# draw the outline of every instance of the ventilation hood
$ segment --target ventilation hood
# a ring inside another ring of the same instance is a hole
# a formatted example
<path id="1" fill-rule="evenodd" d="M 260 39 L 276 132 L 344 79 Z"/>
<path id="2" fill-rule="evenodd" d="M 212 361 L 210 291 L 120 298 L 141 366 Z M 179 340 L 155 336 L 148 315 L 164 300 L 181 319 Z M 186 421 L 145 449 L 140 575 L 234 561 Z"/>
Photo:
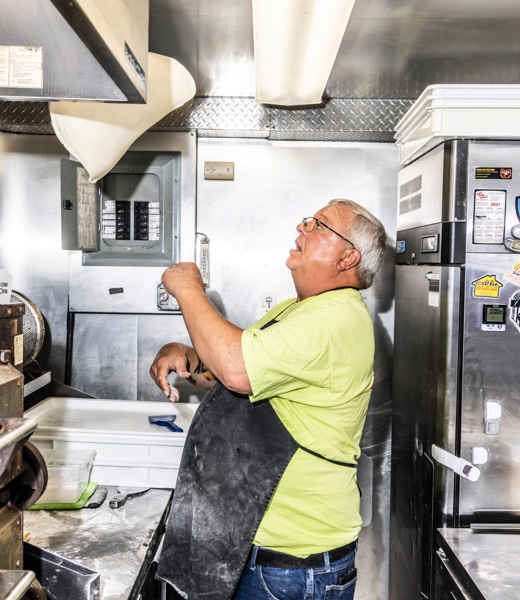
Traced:
<path id="1" fill-rule="evenodd" d="M 146 103 L 146 88 L 148 44 L 149 0 L 2 0 L 2 16 L 0 23 L 0 100 L 94 100 L 139 103 Z"/>

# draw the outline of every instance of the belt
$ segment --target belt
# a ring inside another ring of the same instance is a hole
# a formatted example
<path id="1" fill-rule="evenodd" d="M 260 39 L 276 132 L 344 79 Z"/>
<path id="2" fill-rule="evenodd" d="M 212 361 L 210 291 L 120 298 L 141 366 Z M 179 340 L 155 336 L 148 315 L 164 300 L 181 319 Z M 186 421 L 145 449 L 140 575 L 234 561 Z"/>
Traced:
<path id="1" fill-rule="evenodd" d="M 257 550 L 256 563 L 263 566 L 287 569 L 302 569 L 307 568 L 320 567 L 325 565 L 324 557 L 324 553 L 312 554 L 305 558 L 300 558 L 287 554 L 260 548 Z M 347 545 L 328 551 L 330 562 L 335 562 L 345 557 L 356 549 L 356 541 Z"/>

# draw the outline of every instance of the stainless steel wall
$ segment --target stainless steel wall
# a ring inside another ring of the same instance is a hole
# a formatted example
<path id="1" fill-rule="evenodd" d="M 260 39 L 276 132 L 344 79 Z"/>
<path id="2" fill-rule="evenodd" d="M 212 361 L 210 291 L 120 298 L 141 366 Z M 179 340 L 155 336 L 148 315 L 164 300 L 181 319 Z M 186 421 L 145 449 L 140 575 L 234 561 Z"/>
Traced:
<path id="1" fill-rule="evenodd" d="M 7 268 L 13 277 L 13 289 L 20 291 L 36 303 L 45 318 L 46 337 L 42 351 L 38 359 L 46 368 L 51 368 L 56 379 L 63 379 L 64 371 L 69 264 L 68 254 L 61 250 L 60 199 L 60 159 L 68 155 L 55 136 L 20 136 L 12 134 L 0 134 L 0 268 Z"/>
<path id="2" fill-rule="evenodd" d="M 396 190 L 398 165 L 396 149 L 390 144 L 361 144 L 330 142 L 283 142 L 237 139 L 198 139 L 197 228 L 211 239 L 211 286 L 208 295 L 227 318 L 244 328 L 262 315 L 261 292 L 273 292 L 279 301 L 294 295 L 290 275 L 284 264 L 289 248 L 294 247 L 297 223 L 333 198 L 348 197 L 364 205 L 382 219 L 393 242 L 395 235 Z M 68 254 L 60 249 L 59 159 L 66 154 L 53 136 L 21 136 L 1 134 L 0 145 L 0 267 L 6 266 L 14 275 L 15 287 L 33 299 L 40 307 L 51 330 L 44 361 L 59 379 L 63 374 L 69 268 Z M 173 340 L 190 342 L 180 315 L 125 315 L 76 314 L 72 385 L 99 397 L 144 400 L 162 400 L 162 394 L 152 383 L 147 371 L 159 346 Z M 355 600 L 385 600 L 388 596 L 388 544 L 390 469 L 391 362 L 393 347 L 393 252 L 389 252 L 372 288 L 363 294 L 374 320 L 376 336 L 376 381 L 362 442 L 363 450 L 374 462 L 373 521 L 362 533 L 358 558 L 359 582 Z M 205 161 L 234 161 L 235 181 L 206 181 L 203 177 Z M 197 395 L 184 388 L 184 399 L 197 399 Z"/>

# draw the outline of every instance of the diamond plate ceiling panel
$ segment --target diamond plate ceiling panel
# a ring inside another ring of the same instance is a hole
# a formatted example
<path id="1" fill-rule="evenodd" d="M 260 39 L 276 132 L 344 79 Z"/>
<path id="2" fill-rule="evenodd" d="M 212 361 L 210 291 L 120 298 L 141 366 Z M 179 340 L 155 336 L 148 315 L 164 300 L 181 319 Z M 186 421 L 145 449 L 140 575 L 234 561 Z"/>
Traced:
<path id="1" fill-rule="evenodd" d="M 269 108 L 255 102 L 252 98 L 210 97 L 199 97 L 168 115 L 154 126 L 154 130 L 188 129 L 233 130 L 265 130 L 269 128 L 270 120 Z"/>
<path id="2" fill-rule="evenodd" d="M 323 107 L 301 110 L 291 110 L 281 109 L 273 110 L 272 119 L 272 130 L 298 130 L 310 132 L 334 132 L 361 131 L 393 132 L 395 125 L 413 103 L 411 100 L 344 99 L 332 99 Z"/>
<path id="3" fill-rule="evenodd" d="M 4 101 L 0 103 L 0 131 L 7 132 L 21 133 L 42 134 L 53 133 L 48 106 L 48 103 L 43 102 Z"/>
<path id="4" fill-rule="evenodd" d="M 334 141 L 343 142 L 394 142 L 393 132 L 389 131 L 385 132 L 363 131 L 351 131 L 347 132 L 327 131 L 316 132 L 301 130 L 271 130 L 268 137 L 270 140 L 277 141 L 325 141 L 330 142 Z"/>
<path id="5" fill-rule="evenodd" d="M 332 99 L 319 108 L 293 110 L 270 107 L 255 102 L 253 98 L 197 97 L 184 106 L 170 113 L 150 129 L 154 131 L 197 130 L 199 137 L 223 137 L 266 138 L 277 140 L 348 141 L 393 141 L 395 126 L 412 104 L 414 100 L 357 99 Z M 37 102 L 0 102 L 0 131 L 35 134 L 53 134 L 47 102 Z"/>

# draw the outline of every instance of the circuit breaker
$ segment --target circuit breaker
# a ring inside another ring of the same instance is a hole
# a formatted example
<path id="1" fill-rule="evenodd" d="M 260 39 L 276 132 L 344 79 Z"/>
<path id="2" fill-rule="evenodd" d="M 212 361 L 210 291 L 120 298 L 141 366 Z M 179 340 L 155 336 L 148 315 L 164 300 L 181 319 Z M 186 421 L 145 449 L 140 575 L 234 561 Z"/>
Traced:
<path id="1" fill-rule="evenodd" d="M 84 169 L 78 162 L 71 160 L 61 160 L 62 247 L 67 250 L 83 250 L 83 266 L 168 266 L 175 262 L 179 253 L 180 199 L 180 152 L 144 152 L 140 151 L 127 153 L 108 174 L 95 184 L 90 183 Z"/>

